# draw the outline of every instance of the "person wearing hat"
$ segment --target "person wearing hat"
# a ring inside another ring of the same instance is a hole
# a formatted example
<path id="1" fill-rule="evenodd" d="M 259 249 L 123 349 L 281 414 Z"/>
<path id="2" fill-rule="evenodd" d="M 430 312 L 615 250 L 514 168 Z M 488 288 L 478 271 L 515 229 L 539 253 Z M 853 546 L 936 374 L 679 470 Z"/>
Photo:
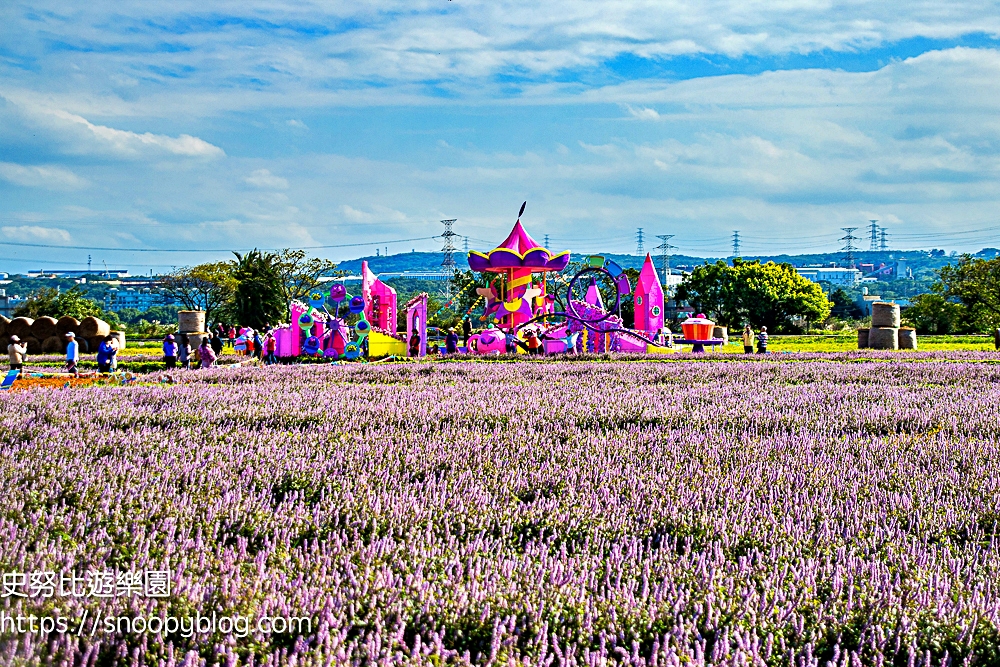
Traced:
<path id="1" fill-rule="evenodd" d="M 66 351 L 66 372 L 78 377 L 78 371 L 77 366 L 79 358 L 79 345 L 75 338 L 75 332 L 69 332 L 65 335 L 68 340 Z"/>
<path id="2" fill-rule="evenodd" d="M 164 361 L 165 363 L 166 369 L 174 369 L 176 366 L 178 347 L 172 334 L 168 334 L 165 338 L 163 344 Z"/>
<path id="3" fill-rule="evenodd" d="M 458 342 L 459 338 L 454 327 L 448 329 L 448 333 L 445 341 L 446 349 L 446 353 L 451 354 L 456 354 L 458 350 Z"/>
<path id="4" fill-rule="evenodd" d="M 10 370 L 21 370 L 23 366 L 23 361 L 27 351 L 27 344 L 21 342 L 18 336 L 12 335 L 9 340 L 8 350 Z"/>

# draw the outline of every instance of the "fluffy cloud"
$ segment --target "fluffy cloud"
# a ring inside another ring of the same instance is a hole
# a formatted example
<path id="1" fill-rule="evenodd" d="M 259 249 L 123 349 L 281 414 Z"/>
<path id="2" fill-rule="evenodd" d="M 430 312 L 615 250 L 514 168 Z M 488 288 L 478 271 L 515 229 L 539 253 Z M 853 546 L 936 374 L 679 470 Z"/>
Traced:
<path id="1" fill-rule="evenodd" d="M 6 226 L 0 227 L 0 230 L 6 238 L 23 242 L 30 241 L 35 241 L 62 244 L 66 244 L 70 243 L 72 239 L 70 233 L 64 229 L 43 227 L 32 225 L 23 225 L 19 226 Z"/>
<path id="2" fill-rule="evenodd" d="M 267 169 L 257 169 L 244 179 L 250 185 L 258 188 L 267 189 L 287 189 L 289 186 L 287 179 L 274 175 Z"/>
<path id="3" fill-rule="evenodd" d="M 86 181 L 67 169 L 58 166 L 32 165 L 23 165 L 6 162 L 0 162 L 0 178 L 18 185 L 59 190 L 80 188 L 86 186 Z"/>

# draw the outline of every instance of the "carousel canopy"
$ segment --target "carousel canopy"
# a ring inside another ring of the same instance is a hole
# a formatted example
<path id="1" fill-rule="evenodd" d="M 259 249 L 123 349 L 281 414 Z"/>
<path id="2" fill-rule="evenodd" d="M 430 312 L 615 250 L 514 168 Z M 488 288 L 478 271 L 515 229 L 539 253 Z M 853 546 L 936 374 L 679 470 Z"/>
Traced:
<path id="1" fill-rule="evenodd" d="M 570 259 L 569 250 L 554 255 L 549 249 L 543 247 L 528 235 L 518 220 L 506 240 L 497 247 L 487 253 L 470 251 L 468 261 L 472 270 L 479 272 L 501 272 L 514 268 L 529 268 L 536 272 L 561 271 L 566 267 Z"/>

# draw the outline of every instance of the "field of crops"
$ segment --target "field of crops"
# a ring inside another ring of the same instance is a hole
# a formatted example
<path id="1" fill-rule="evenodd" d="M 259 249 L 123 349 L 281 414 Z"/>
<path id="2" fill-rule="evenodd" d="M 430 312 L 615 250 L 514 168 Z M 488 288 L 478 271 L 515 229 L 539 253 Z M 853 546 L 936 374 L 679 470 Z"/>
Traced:
<path id="1" fill-rule="evenodd" d="M 0 570 L 7 571 L 170 570 L 170 597 L 9 597 L 0 601 L 0 612 L 70 616 L 233 614 L 312 618 L 309 633 L 166 635 L 107 632 L 0 633 L 0 658 L 5 664 L 180 665 L 474 664 L 479 665 L 904 665 L 1000 663 L 1000 552 L 1000 369 L 992 352 L 929 353 L 895 365 L 885 353 L 798 356 L 798 364 L 758 359 L 691 363 L 528 362 L 231 368 L 178 374 L 178 384 L 27 391 L 0 396 Z"/>

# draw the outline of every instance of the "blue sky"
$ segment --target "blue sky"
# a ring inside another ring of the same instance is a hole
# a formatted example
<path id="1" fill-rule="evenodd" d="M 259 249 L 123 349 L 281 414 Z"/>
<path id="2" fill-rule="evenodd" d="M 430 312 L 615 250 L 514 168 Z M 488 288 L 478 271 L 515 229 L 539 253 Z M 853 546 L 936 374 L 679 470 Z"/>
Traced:
<path id="1" fill-rule="evenodd" d="M 522 200 L 529 200 L 524 222 L 537 238 L 549 233 L 558 249 L 619 252 L 635 249 L 634 234 L 673 234 L 680 253 L 725 255 L 732 230 L 740 230 L 745 253 L 835 250 L 843 228 L 880 220 L 895 248 L 942 247 L 963 251 L 998 245 L 996 214 L 1000 200 L 1000 12 L 994 2 L 658 2 L 552 0 L 542 5 L 504 1 L 420 0 L 413 2 L 76 2 L 3 2 L 0 14 L 0 270 L 82 266 L 88 260 L 157 271 L 227 256 L 226 249 L 320 246 L 314 252 L 340 260 L 388 246 L 390 252 L 436 249 L 441 218 L 459 218 L 456 230 L 478 248 L 504 237 Z"/>

